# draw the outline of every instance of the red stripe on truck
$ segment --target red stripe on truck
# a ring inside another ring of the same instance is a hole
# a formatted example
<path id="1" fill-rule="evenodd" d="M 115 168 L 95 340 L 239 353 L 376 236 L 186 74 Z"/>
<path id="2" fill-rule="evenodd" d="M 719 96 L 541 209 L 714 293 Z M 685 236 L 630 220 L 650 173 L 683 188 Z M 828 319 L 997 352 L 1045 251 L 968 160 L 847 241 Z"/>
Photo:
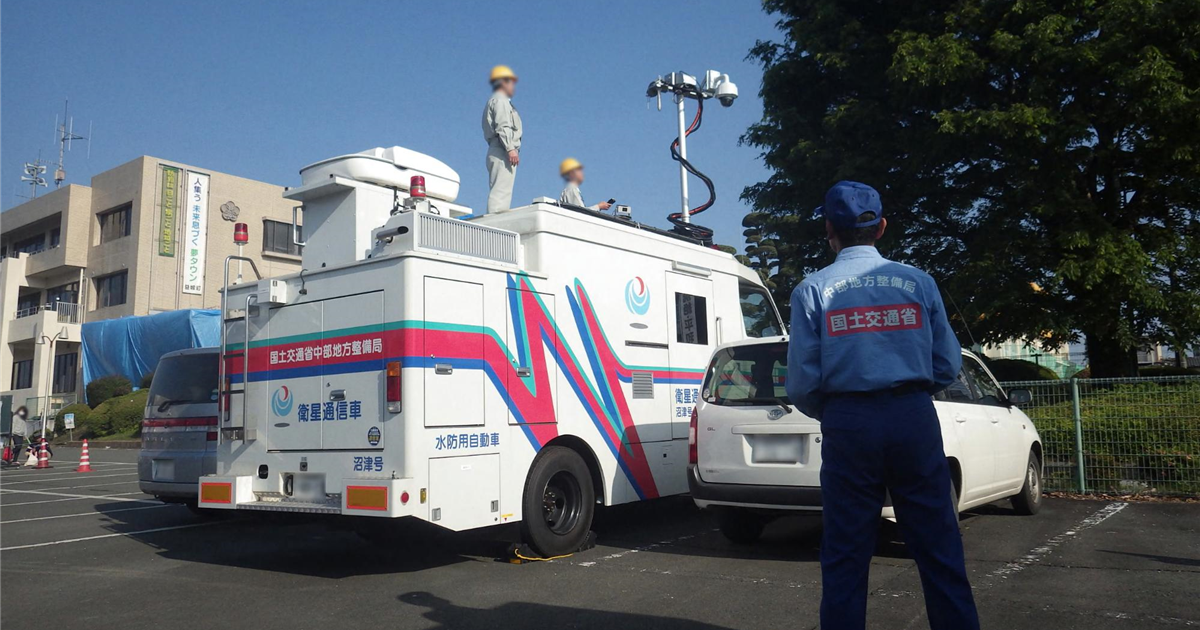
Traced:
<path id="1" fill-rule="evenodd" d="M 167 419 L 144 419 L 142 425 L 145 428 L 182 427 L 209 426 L 218 426 L 217 417 L 212 417 L 189 418 Z"/>

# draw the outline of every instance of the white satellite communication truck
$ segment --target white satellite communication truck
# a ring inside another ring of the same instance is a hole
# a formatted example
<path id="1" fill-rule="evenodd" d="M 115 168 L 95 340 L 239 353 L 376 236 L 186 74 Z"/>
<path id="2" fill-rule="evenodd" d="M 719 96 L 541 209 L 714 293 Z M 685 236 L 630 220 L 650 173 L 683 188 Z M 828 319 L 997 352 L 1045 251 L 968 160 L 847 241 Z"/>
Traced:
<path id="1" fill-rule="evenodd" d="M 284 196 L 303 204 L 303 270 L 298 274 L 230 285 L 227 266 L 223 305 L 221 408 L 217 474 L 200 478 L 200 507 L 421 519 L 455 531 L 520 521 L 526 542 L 545 557 L 577 550 L 588 534 L 594 507 L 687 492 L 687 430 L 705 369 L 716 345 L 752 336 L 781 334 L 779 316 L 757 275 L 730 255 L 674 233 L 543 198 L 505 213 L 466 217 L 471 211 L 457 204 L 458 174 L 434 158 L 396 147 L 332 158 L 301 169 L 302 185 Z"/>

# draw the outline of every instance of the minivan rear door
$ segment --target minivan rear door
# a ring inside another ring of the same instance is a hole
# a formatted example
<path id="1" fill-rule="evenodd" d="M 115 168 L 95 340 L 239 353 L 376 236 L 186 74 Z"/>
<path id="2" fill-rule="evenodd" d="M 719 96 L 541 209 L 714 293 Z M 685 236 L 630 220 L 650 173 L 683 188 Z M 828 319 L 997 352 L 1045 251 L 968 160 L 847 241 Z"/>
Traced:
<path id="1" fill-rule="evenodd" d="M 785 389 L 787 342 L 777 341 L 736 346 L 718 351 L 707 372 L 701 401 L 697 409 L 697 474 L 706 483 L 719 483 L 782 486 L 819 486 L 821 425 L 797 410 L 788 403 Z"/>

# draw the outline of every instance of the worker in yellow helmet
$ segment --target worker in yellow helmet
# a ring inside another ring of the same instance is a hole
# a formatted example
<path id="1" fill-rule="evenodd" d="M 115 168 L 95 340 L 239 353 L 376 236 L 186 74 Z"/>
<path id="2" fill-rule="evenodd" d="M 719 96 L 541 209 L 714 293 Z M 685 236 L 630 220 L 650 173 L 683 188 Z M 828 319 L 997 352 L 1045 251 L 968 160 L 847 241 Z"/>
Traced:
<path id="1" fill-rule="evenodd" d="M 493 92 L 484 110 L 482 124 L 484 138 L 488 145 L 486 165 L 489 176 L 489 194 L 487 205 L 487 213 L 503 212 L 510 209 L 516 168 L 520 160 L 519 156 L 522 136 L 522 125 L 520 117 L 511 102 L 518 78 L 509 66 L 498 65 L 491 70 L 490 81 Z"/>
<path id="2" fill-rule="evenodd" d="M 560 163 L 560 174 L 567 183 L 560 196 L 559 203 L 585 207 L 581 192 L 580 187 L 584 180 L 583 165 L 574 158 L 567 158 Z M 613 200 L 586 207 L 593 210 L 604 211 L 610 208 Z"/>

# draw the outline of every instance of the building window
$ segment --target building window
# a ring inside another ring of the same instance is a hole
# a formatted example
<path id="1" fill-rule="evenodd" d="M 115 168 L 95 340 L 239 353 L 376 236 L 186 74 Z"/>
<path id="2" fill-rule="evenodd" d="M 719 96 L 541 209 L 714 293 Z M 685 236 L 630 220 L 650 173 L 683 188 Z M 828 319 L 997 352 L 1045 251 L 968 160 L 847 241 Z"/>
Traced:
<path id="1" fill-rule="evenodd" d="M 682 293 L 675 293 L 677 341 L 681 343 L 708 345 L 708 338 L 706 298 Z"/>
<path id="2" fill-rule="evenodd" d="M 292 236 L 292 224 L 268 219 L 264 219 L 263 228 L 263 253 L 277 253 L 295 255 L 300 255 L 302 249 L 294 243 Z M 297 231 L 301 233 L 302 241 L 302 227 L 297 226 Z"/>
<path id="3" fill-rule="evenodd" d="M 126 303 L 127 281 L 127 271 L 123 271 L 95 279 L 97 302 L 97 309 Z"/>
<path id="4" fill-rule="evenodd" d="M 13 244 L 14 258 L 18 253 L 35 254 L 45 249 L 45 234 L 43 233 L 20 240 Z"/>
<path id="5" fill-rule="evenodd" d="M 22 360 L 14 361 L 13 366 L 12 385 L 11 389 L 16 390 L 30 388 L 32 385 L 33 363 L 32 359 Z"/>
<path id="6" fill-rule="evenodd" d="M 78 359 L 78 353 L 68 353 L 56 355 L 54 364 L 53 385 L 53 394 L 74 393 L 77 387 Z"/>
<path id="7" fill-rule="evenodd" d="M 79 282 L 73 282 L 56 287 L 47 290 L 47 303 L 50 307 L 54 308 L 56 304 L 60 302 L 74 304 L 78 303 L 79 293 Z"/>
<path id="8" fill-rule="evenodd" d="M 49 248 L 55 248 L 60 245 L 61 237 L 61 228 L 54 228 L 50 231 L 49 238 Z"/>
<path id="9" fill-rule="evenodd" d="M 132 202 L 130 202 L 111 210 L 106 211 L 97 215 L 100 227 L 100 243 L 105 243 L 131 235 L 131 222 Z"/>
<path id="10" fill-rule="evenodd" d="M 37 314 L 41 305 L 41 292 L 36 292 L 17 296 L 18 297 L 16 318 Z"/>

